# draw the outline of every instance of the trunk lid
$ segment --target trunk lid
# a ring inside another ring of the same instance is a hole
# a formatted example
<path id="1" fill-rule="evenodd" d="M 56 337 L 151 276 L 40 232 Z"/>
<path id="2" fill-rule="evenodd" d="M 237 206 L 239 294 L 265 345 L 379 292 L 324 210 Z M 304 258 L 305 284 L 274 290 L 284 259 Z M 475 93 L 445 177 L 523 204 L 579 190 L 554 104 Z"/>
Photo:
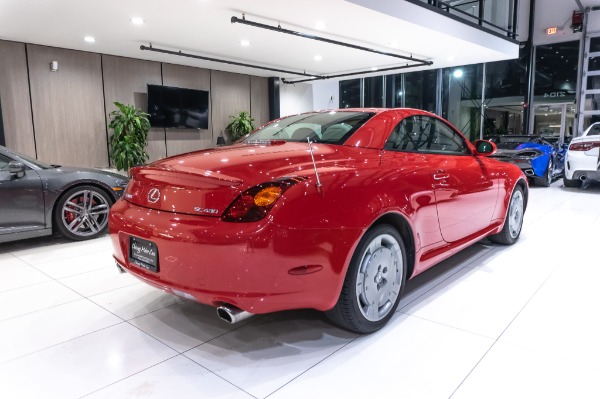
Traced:
<path id="1" fill-rule="evenodd" d="M 256 145 L 242 144 L 199 151 L 169 158 L 155 162 L 147 166 L 132 169 L 132 178 L 124 197 L 127 201 L 140 206 L 163 211 L 219 217 L 237 196 L 245 190 L 258 184 L 286 177 L 314 177 L 314 169 L 307 143 L 275 142 Z M 348 152 L 347 148 L 339 146 L 323 144 L 313 144 L 314 157 L 319 169 L 337 169 L 343 164 L 353 165 L 349 156 L 340 156 L 339 152 Z"/>

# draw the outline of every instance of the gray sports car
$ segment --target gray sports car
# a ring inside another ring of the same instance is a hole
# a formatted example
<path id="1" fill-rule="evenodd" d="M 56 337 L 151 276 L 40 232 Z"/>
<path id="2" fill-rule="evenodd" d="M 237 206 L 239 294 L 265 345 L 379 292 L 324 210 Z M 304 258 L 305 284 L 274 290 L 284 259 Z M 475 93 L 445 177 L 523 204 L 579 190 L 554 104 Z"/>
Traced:
<path id="1" fill-rule="evenodd" d="M 108 212 L 112 204 L 120 198 L 128 182 L 127 177 L 118 174 L 95 169 L 64 167 L 57 165 L 48 165 L 0 146 L 0 243 L 27 238 L 43 236 L 58 232 L 70 239 L 81 240 L 94 238 L 104 233 L 107 228 Z"/>

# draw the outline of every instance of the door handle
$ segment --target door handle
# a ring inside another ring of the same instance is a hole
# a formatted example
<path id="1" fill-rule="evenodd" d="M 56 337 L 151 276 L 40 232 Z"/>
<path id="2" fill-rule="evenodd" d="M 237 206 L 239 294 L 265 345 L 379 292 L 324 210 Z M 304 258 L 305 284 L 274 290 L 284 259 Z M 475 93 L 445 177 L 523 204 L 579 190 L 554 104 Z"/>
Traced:
<path id="1" fill-rule="evenodd" d="M 443 171 L 439 171 L 433 175 L 433 178 L 436 180 L 442 180 L 447 179 L 449 178 L 449 174 Z"/>

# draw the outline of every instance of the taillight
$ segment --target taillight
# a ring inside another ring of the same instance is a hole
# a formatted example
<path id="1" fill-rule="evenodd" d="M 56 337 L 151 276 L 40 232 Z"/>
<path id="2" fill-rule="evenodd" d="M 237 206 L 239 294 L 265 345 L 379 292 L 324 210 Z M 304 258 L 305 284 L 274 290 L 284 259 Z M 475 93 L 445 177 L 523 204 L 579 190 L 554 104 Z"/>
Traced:
<path id="1" fill-rule="evenodd" d="M 221 220 L 228 222 L 254 222 L 263 219 L 269 212 L 285 191 L 297 183 L 304 179 L 292 178 L 288 179 L 264 183 L 248 189 L 238 196 L 229 206 L 225 211 Z"/>
<path id="2" fill-rule="evenodd" d="M 579 143 L 574 143 L 570 144 L 569 149 L 569 150 L 574 151 L 588 151 L 594 148 L 599 147 L 600 147 L 600 142 L 577 142 Z"/>

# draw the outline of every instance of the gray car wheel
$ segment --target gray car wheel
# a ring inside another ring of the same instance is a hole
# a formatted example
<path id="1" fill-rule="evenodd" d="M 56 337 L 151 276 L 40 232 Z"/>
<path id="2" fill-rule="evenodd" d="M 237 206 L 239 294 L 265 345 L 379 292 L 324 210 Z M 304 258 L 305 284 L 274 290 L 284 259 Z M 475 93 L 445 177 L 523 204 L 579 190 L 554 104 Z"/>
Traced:
<path id="1" fill-rule="evenodd" d="M 360 242 L 355 251 L 348 269 L 341 293 L 336 306 L 326 314 L 333 322 L 346 329 L 360 333 L 368 333 L 376 331 L 383 327 L 393 315 L 398 305 L 406 278 L 406 251 L 401 237 L 395 228 L 389 225 L 378 225 L 367 232 Z"/>
<path id="2" fill-rule="evenodd" d="M 512 245 L 519 239 L 522 227 L 525 208 L 525 198 L 522 187 L 515 186 L 510 200 L 509 205 L 505 219 L 504 226 L 500 233 L 490 236 L 489 237 L 491 241 L 501 244 L 508 245 Z"/>
<path id="3" fill-rule="evenodd" d="M 108 214 L 113 201 L 109 195 L 101 189 L 93 186 L 79 186 L 68 190 L 61 196 L 56 205 L 54 211 L 55 226 L 62 235 L 73 240 L 83 240 L 95 238 L 103 234 L 107 230 L 108 222 Z"/>

